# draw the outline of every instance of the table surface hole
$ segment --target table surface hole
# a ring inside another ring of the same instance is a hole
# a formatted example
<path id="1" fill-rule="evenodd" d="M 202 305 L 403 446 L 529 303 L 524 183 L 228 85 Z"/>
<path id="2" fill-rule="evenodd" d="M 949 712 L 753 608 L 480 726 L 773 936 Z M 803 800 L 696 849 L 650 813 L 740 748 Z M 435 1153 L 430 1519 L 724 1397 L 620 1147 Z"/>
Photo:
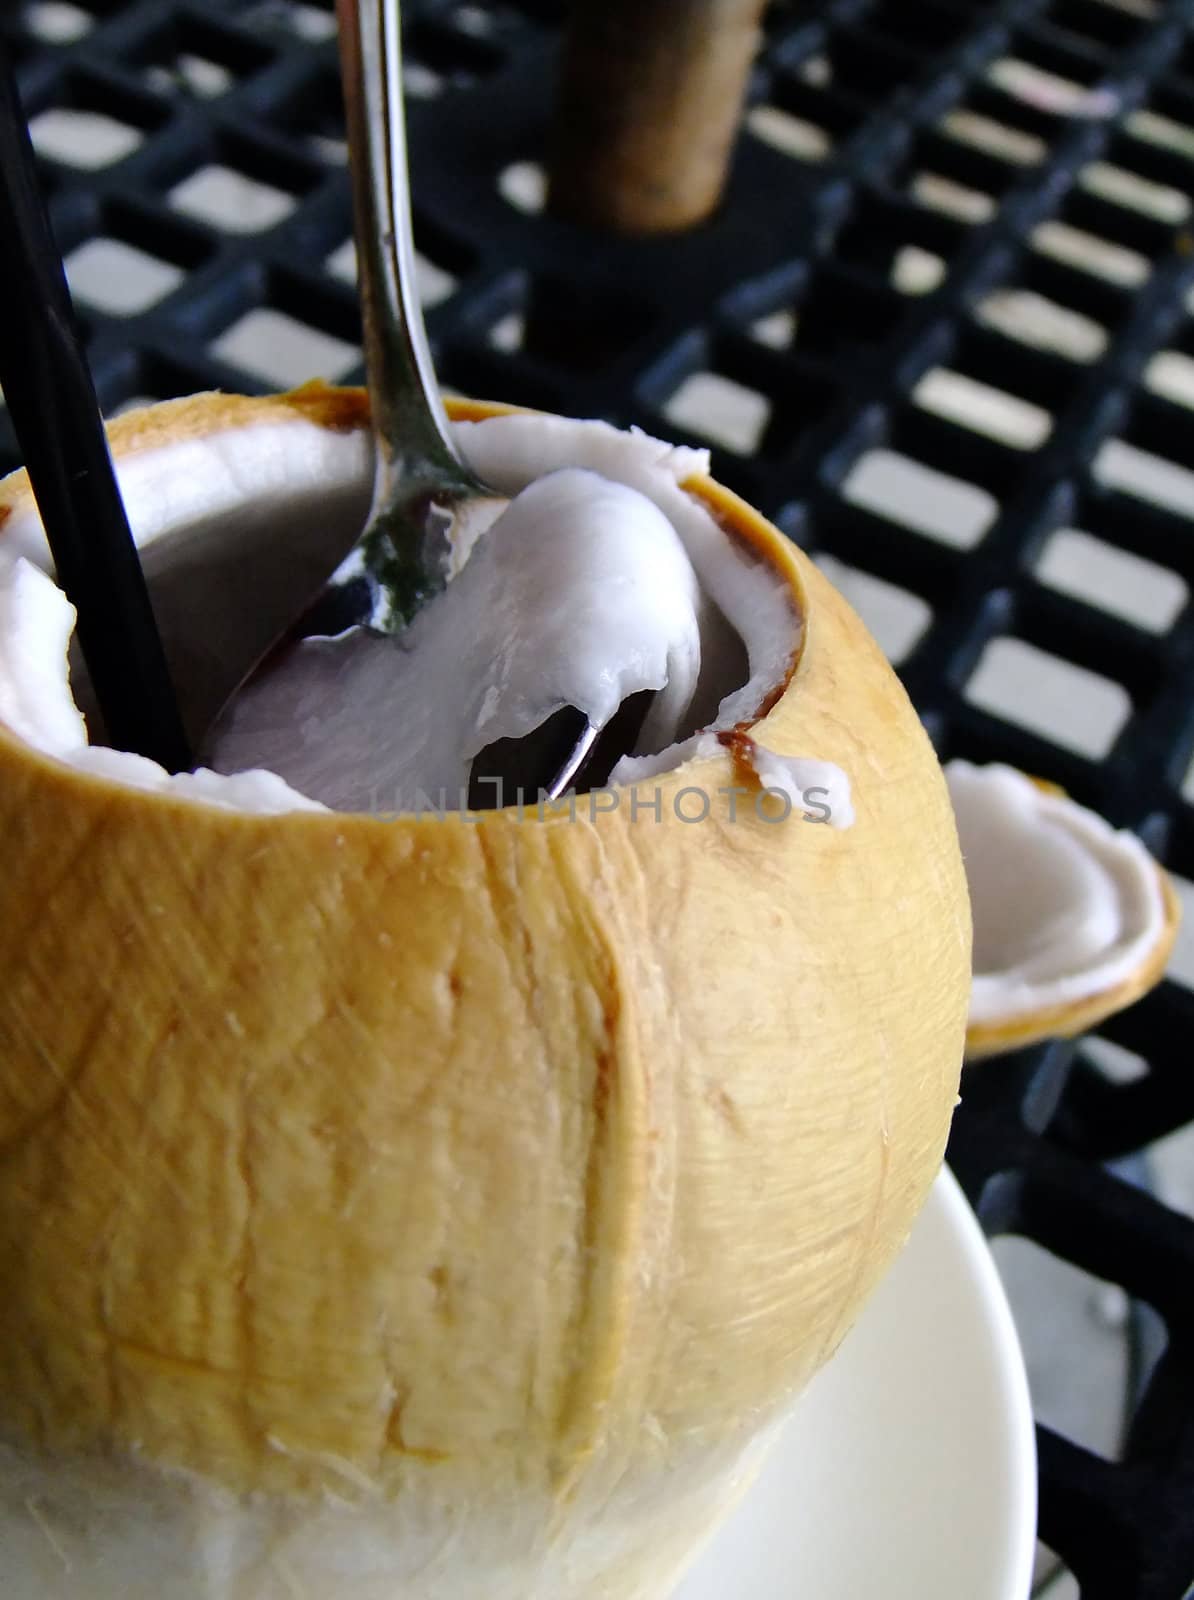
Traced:
<path id="1" fill-rule="evenodd" d="M 1140 287 L 1150 276 L 1151 266 L 1147 258 L 1138 252 L 1055 219 L 1043 222 L 1033 229 L 1031 236 L 1032 247 L 1039 253 L 1125 288 Z"/>
<path id="2" fill-rule="evenodd" d="M 1188 988 L 1194 988 L 1194 883 L 1170 870 L 1169 877 L 1182 909 L 1182 920 L 1177 939 L 1167 970 L 1168 975 Z"/>
<path id="3" fill-rule="evenodd" d="M 181 51 L 170 64 L 157 63 L 147 67 L 144 78 L 154 88 L 166 93 L 181 93 L 203 99 L 215 98 L 227 92 L 236 80 L 229 68 L 202 55 Z"/>
<path id="4" fill-rule="evenodd" d="M 1067 118 L 1087 117 L 1098 120 L 1112 116 L 1120 109 L 1118 99 L 1112 91 L 1091 87 L 1016 57 L 1002 57 L 992 63 L 987 72 L 988 81 L 1007 95 L 1036 110 Z"/>
<path id="5" fill-rule="evenodd" d="M 1081 599 L 1150 631 L 1163 632 L 1169 630 L 1189 598 L 1189 588 L 1178 574 L 1151 561 L 1111 545 L 1079 529 L 1066 528 L 1051 535 L 1038 560 L 1036 571 L 1041 581 L 1058 590 Z"/>
<path id="6" fill-rule="evenodd" d="M 1145 179 L 1127 168 L 1103 161 L 1089 163 L 1080 170 L 1079 181 L 1081 187 L 1103 199 L 1168 224 L 1178 226 L 1190 216 L 1191 204 L 1189 197 L 1173 187 Z"/>
<path id="7" fill-rule="evenodd" d="M 86 36 L 94 26 L 94 18 L 89 12 L 64 0 L 31 0 L 21 9 L 21 15 L 27 29 L 38 38 L 48 44 L 59 45 L 73 43 Z"/>
<path id="8" fill-rule="evenodd" d="M 1147 108 L 1133 111 L 1125 120 L 1124 127 L 1132 136 L 1141 141 L 1178 154 L 1194 161 L 1194 127 Z"/>
<path id="9" fill-rule="evenodd" d="M 956 107 L 945 114 L 938 126 L 951 138 L 999 159 L 1019 165 L 1032 166 L 1042 161 L 1049 150 L 1044 140 L 1035 135 L 964 107 Z"/>
<path id="10" fill-rule="evenodd" d="M 1108 346 L 1108 331 L 1096 321 L 1029 290 L 1014 288 L 1001 288 L 988 293 L 976 308 L 976 317 L 980 322 L 1021 343 L 1080 362 L 1088 363 L 1100 359 Z"/>
<path id="11" fill-rule="evenodd" d="M 523 160 L 511 164 L 502 170 L 497 180 L 499 192 L 514 208 L 528 214 L 537 214 L 543 210 L 546 202 L 547 179 L 545 170 L 538 162 Z"/>
<path id="12" fill-rule="evenodd" d="M 254 28 L 270 28 L 283 30 L 305 41 L 316 43 L 332 38 L 336 31 L 336 23 L 333 11 L 302 3 L 298 0 L 259 0 L 243 12 L 240 19 L 244 25 Z"/>
<path id="13" fill-rule="evenodd" d="M 134 315 L 155 304 L 178 287 L 185 277 L 184 270 L 172 263 L 161 260 L 122 240 L 101 236 L 87 241 L 68 255 L 65 264 L 72 295 L 101 311 L 118 316 Z"/>
<path id="14" fill-rule="evenodd" d="M 403 64 L 403 84 L 406 95 L 416 99 L 431 99 L 442 93 L 445 86 L 445 81 L 442 75 L 426 64 L 417 60 L 406 58 Z"/>
<path id="15" fill-rule="evenodd" d="M 945 279 L 947 272 L 947 264 L 943 258 L 916 245 L 900 247 L 894 258 L 890 273 L 890 282 L 895 289 L 902 294 L 913 296 L 928 294 L 937 288 Z"/>
<path id="16" fill-rule="evenodd" d="M 1039 448 L 1051 434 L 1054 420 L 1048 411 L 1032 402 L 948 368 L 933 368 L 921 378 L 913 391 L 913 399 L 921 408 L 1018 450 L 1027 451 Z"/>
<path id="17" fill-rule="evenodd" d="M 690 374 L 662 407 L 667 419 L 682 428 L 694 431 L 739 454 L 750 454 L 757 448 L 771 415 L 772 407 L 766 396 L 720 373 L 705 371 Z"/>
<path id="18" fill-rule="evenodd" d="M 248 234 L 262 232 L 278 224 L 293 212 L 297 201 L 291 194 L 227 166 L 215 164 L 200 169 L 185 179 L 169 192 L 170 203 L 177 210 L 228 232 Z"/>
<path id="19" fill-rule="evenodd" d="M 921 171 L 913 175 L 908 191 L 920 205 L 971 225 L 980 225 L 990 220 L 997 210 L 996 201 L 991 195 L 930 171 Z"/>
<path id="20" fill-rule="evenodd" d="M 815 162 L 825 160 L 833 149 L 833 141 L 827 131 L 818 125 L 790 113 L 775 105 L 763 104 L 751 108 L 746 119 L 746 125 L 757 138 L 783 154 L 802 161 Z"/>
<path id="21" fill-rule="evenodd" d="M 799 326 L 799 319 L 794 309 L 789 308 L 774 311 L 756 319 L 750 324 L 750 335 L 759 342 L 773 349 L 785 349 L 793 346 Z"/>
<path id="22" fill-rule="evenodd" d="M 1017 637 L 1001 636 L 989 641 L 966 687 L 966 698 L 981 709 L 1078 753 L 1100 760 L 1107 754 L 1131 713 L 1131 700 L 1122 686 L 1106 677 L 1051 654 Z"/>
<path id="23" fill-rule="evenodd" d="M 895 451 L 883 448 L 868 451 L 858 459 L 841 489 L 845 500 L 957 549 L 971 549 L 983 539 L 998 515 L 998 503 L 986 490 L 963 479 L 956 478 Z"/>
<path id="24" fill-rule="evenodd" d="M 1100 1035 L 1089 1035 L 1082 1040 L 1080 1053 L 1107 1081 L 1119 1085 L 1138 1081 L 1148 1076 L 1149 1066 L 1145 1058 L 1117 1043 Z"/>
<path id="25" fill-rule="evenodd" d="M 1144 379 L 1146 387 L 1167 399 L 1189 408 L 1194 408 L 1194 359 L 1182 352 L 1171 350 L 1162 350 L 1151 358 L 1145 370 Z"/>
<path id="26" fill-rule="evenodd" d="M 30 124 L 30 136 L 39 155 L 80 170 L 98 170 L 112 165 L 128 156 L 142 144 L 144 136 L 142 131 L 102 112 L 70 107 L 53 107 L 34 117 Z"/>
<path id="27" fill-rule="evenodd" d="M 1162 507 L 1194 521 L 1194 471 L 1118 438 L 1107 440 L 1100 448 L 1094 460 L 1094 474 L 1101 483 Z"/>
<path id="28" fill-rule="evenodd" d="M 221 334 L 209 347 L 218 358 L 270 382 L 292 387 L 316 377 L 334 381 L 343 377 L 362 360 L 359 348 L 349 342 L 307 325 L 284 312 L 268 307 L 260 307 L 246 313 Z"/>

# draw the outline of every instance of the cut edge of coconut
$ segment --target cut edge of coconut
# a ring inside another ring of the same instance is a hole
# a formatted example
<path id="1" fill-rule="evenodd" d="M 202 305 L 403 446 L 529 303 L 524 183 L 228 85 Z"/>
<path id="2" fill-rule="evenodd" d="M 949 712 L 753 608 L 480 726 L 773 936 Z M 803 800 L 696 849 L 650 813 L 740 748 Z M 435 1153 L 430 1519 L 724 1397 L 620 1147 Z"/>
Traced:
<path id="1" fill-rule="evenodd" d="M 708 476 L 708 453 L 670 445 L 640 432 L 493 402 L 452 398 L 446 404 L 453 423 L 476 424 L 532 416 L 625 437 L 658 446 L 656 465 L 695 516 L 714 526 L 727 542 L 728 568 L 737 545 L 772 575 L 791 624 L 783 661 L 766 685 L 756 685 L 749 705 L 743 703 L 756 673 L 722 704 L 733 713 L 651 757 L 650 775 L 675 772 L 721 751 L 719 738 L 756 729 L 782 697 L 798 668 L 807 637 L 808 599 L 799 568 L 782 536 L 755 509 Z M 152 761 L 88 742 L 84 728 L 82 742 L 71 749 L 48 748 L 45 737 L 32 737 L 28 716 L 7 716 L 0 702 L 0 734 L 62 775 L 124 791 L 133 789 L 187 805 L 199 803 L 246 816 L 308 813 L 331 819 L 392 824 L 393 816 L 375 820 L 367 813 L 332 812 L 264 768 L 229 776 L 201 770 L 172 776 Z M 287 393 L 255 397 L 209 392 L 132 409 L 106 424 L 110 447 L 118 463 L 255 425 L 306 424 L 329 434 L 363 435 L 368 425 L 368 399 L 363 388 L 335 388 L 317 380 Z M 15 565 L 23 556 L 43 579 L 64 616 L 52 619 L 51 637 L 73 634 L 74 611 L 52 578 L 37 510 L 25 471 L 19 470 L 0 482 L 0 539 L 12 540 L 6 553 Z M 83 726 L 64 668 L 64 705 L 52 709 L 55 726 Z M 630 760 L 615 771 L 611 783 L 631 785 L 645 775 Z M 177 524 L 168 518 L 140 543 L 171 533 Z M 728 612 L 727 617 L 751 655 L 753 642 Z M 694 560 L 700 582 L 709 593 L 707 575 Z M 725 597 L 711 594 L 720 608 Z"/>
<path id="2" fill-rule="evenodd" d="M 1071 1038 L 1088 1031 L 1143 996 L 1162 979 L 1181 923 L 1180 904 L 1168 876 L 1133 832 L 1115 829 L 1095 812 L 1074 802 L 1056 785 L 997 763 L 982 767 L 956 760 L 944 767 L 963 845 L 975 932 L 975 970 L 966 1045 L 968 1061 L 1025 1047 L 1050 1038 Z M 1002 828 L 1000 843 L 988 863 L 976 864 L 975 829 L 986 807 L 988 823 Z M 997 928 L 1002 913 L 1023 899 L 1029 908 L 1026 926 Z M 999 939 L 1010 940 L 1000 961 L 979 967 Z M 983 874 L 985 864 L 999 867 L 997 885 Z M 1010 842 L 1021 845 L 1018 855 L 1007 848 Z"/>
<path id="3" fill-rule="evenodd" d="M 253 397 L 210 390 L 133 407 L 104 422 L 112 456 L 122 457 L 184 441 L 205 438 L 223 428 L 234 428 L 265 420 L 278 421 L 288 416 L 297 421 L 310 421 L 334 432 L 352 432 L 367 427 L 369 419 L 367 395 L 363 388 L 337 388 L 316 380 L 284 393 Z M 26 471 L 19 468 L 0 480 L 0 534 L 10 518 L 36 507 Z"/>

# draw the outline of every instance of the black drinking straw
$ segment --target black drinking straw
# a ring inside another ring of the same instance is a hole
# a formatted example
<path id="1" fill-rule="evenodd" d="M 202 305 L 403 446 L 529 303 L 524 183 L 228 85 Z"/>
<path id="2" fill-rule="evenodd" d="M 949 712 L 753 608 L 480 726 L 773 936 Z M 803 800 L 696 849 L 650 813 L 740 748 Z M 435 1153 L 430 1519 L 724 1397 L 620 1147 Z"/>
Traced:
<path id="1" fill-rule="evenodd" d="M 118 488 L 61 261 L 37 181 L 32 146 L 7 54 L 0 44 L 0 378 L 62 588 L 77 610 L 77 634 L 111 744 L 151 758 L 173 771 L 189 769 L 191 758 L 163 648 Z"/>

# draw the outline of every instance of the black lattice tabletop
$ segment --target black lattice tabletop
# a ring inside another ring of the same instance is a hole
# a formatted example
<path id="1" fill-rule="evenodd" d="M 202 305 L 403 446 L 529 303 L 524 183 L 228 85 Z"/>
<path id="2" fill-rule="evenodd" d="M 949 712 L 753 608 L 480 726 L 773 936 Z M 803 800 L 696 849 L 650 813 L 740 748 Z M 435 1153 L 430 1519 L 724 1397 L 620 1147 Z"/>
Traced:
<path id="1" fill-rule="evenodd" d="M 1194 0 L 775 0 L 727 200 L 714 222 L 679 240 L 601 240 L 544 215 L 542 169 L 563 0 L 406 3 L 411 141 L 425 298 L 442 377 L 459 390 L 627 423 L 715 447 L 715 471 L 814 552 L 876 623 L 942 754 L 1011 761 L 1144 835 L 1194 907 L 1194 450 Z M 331 0 L 44 0 L 7 9 L 9 39 L 105 407 L 214 387 L 254 391 L 361 373 Z M 1182 1600 L 1194 1583 L 1194 1220 L 1157 1196 L 1146 1159 L 1194 1121 L 1194 941 L 1158 990 L 1090 1040 L 1034 1050 L 969 1068 L 949 1156 L 990 1234 L 1022 1236 L 1121 1294 L 1133 1333 L 1128 1425 L 1105 1449 L 1040 1425 L 1041 1533 L 1089 1600 Z M 0 411 L 0 468 L 16 464 L 14 442 Z"/>

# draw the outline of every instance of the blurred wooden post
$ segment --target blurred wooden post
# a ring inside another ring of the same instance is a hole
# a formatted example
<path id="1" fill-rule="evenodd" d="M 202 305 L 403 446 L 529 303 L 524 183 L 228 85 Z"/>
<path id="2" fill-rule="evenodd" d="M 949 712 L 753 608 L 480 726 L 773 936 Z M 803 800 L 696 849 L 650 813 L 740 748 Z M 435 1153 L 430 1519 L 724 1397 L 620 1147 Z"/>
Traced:
<path id="1" fill-rule="evenodd" d="M 575 0 L 560 84 L 550 173 L 549 206 L 555 215 L 628 233 L 656 233 L 682 230 L 703 220 L 718 204 L 738 127 L 748 78 L 760 41 L 760 21 L 768 0 Z"/>

